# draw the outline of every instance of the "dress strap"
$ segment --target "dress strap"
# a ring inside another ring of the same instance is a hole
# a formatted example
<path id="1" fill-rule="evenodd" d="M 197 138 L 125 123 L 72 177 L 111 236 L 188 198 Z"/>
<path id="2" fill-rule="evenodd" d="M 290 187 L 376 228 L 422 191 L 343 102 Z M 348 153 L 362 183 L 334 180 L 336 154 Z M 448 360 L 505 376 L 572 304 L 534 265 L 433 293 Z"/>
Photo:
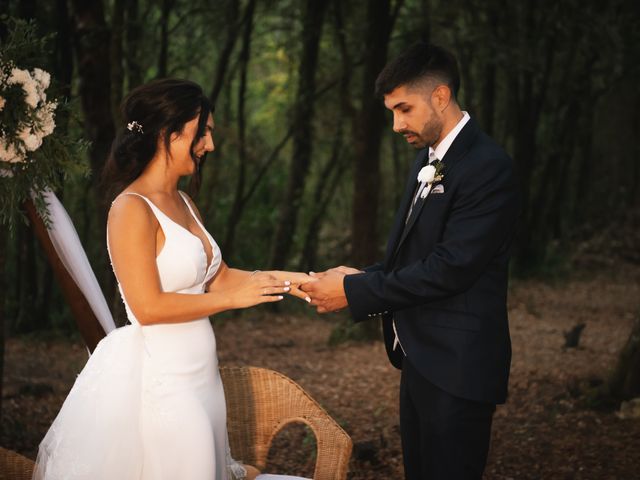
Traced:
<path id="1" fill-rule="evenodd" d="M 167 220 L 171 220 L 149 199 L 145 196 L 141 194 L 134 192 L 124 192 L 117 196 L 112 203 L 112 206 L 115 201 L 122 196 L 126 195 L 130 195 L 137 196 L 141 198 L 148 204 L 155 216 L 158 221 L 165 231 L 165 225 L 167 225 Z"/>
<path id="2" fill-rule="evenodd" d="M 200 221 L 198 216 L 196 214 L 191 205 L 191 203 L 185 193 L 179 190 L 178 192 L 187 206 L 192 216 L 203 230 L 205 230 L 204 227 Z"/>

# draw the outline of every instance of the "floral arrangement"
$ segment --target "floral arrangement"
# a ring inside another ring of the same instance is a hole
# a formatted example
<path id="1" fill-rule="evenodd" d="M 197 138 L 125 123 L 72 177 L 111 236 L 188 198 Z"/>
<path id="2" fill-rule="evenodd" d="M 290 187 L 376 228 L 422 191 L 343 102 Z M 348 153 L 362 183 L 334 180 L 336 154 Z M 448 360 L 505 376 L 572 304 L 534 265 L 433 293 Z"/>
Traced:
<path id="1" fill-rule="evenodd" d="M 45 90 L 49 87 L 50 79 L 49 73 L 39 68 L 34 68 L 31 74 L 28 70 L 17 68 L 10 62 L 6 64 L 0 63 L 0 112 L 5 109 L 7 102 L 6 96 L 11 99 L 9 106 L 18 108 L 7 109 L 13 121 L 14 129 L 5 128 L 5 122 L 2 123 L 0 134 L 0 161 L 11 163 L 23 163 L 29 161 L 33 162 L 34 158 L 28 158 L 28 152 L 34 152 L 43 144 L 43 138 L 53 133 L 55 126 L 54 116 L 57 102 L 53 101 L 47 101 Z"/>
<path id="2" fill-rule="evenodd" d="M 0 50 L 0 224 L 13 228 L 15 219 L 21 215 L 23 202 L 32 200 L 44 221 L 48 222 L 47 207 L 42 194 L 47 189 L 55 190 L 61 186 L 65 176 L 72 172 L 82 172 L 86 169 L 80 163 L 78 153 L 87 146 L 82 142 L 72 141 L 66 132 L 67 128 L 56 130 L 56 115 L 68 109 L 68 105 L 50 97 L 51 77 L 47 71 L 37 66 L 40 56 L 45 51 L 49 37 L 38 37 L 34 23 L 4 17 L 0 19 L 9 26 L 7 38 Z"/>

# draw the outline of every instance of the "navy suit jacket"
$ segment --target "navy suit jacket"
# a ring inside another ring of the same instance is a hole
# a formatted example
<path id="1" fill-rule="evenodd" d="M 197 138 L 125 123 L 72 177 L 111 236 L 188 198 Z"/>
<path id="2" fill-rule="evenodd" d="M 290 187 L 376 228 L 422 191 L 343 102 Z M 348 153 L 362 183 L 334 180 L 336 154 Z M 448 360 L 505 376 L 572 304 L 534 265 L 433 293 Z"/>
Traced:
<path id="1" fill-rule="evenodd" d="M 483 133 L 472 117 L 462 129 L 443 158 L 443 193 L 430 193 L 425 199 L 419 198 L 406 225 L 405 221 L 417 184 L 417 175 L 427 156 L 428 149 L 421 149 L 411 171 L 389 238 L 384 262 L 366 268 L 364 273 L 345 276 L 344 287 L 353 319 L 359 321 L 382 317 L 386 349 L 391 363 L 399 369 L 402 364 L 402 349 L 392 349 L 394 335 L 391 323 L 394 318 L 401 344 L 410 362 L 427 380 L 453 395 L 477 401 L 503 403 L 506 399 L 511 356 L 511 349 L 506 306 L 509 255 L 519 210 L 519 192 L 512 159 L 489 137 Z"/>

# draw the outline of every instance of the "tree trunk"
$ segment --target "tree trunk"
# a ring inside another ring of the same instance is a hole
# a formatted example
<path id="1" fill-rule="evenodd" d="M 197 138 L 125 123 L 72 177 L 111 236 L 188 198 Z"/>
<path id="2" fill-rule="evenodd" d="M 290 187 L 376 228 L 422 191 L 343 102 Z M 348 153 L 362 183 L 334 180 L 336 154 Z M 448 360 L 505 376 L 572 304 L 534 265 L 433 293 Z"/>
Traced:
<path id="1" fill-rule="evenodd" d="M 255 0 L 250 0 L 247 11 L 244 28 L 242 50 L 240 56 L 241 71 L 240 72 L 240 80 L 238 88 L 238 140 L 239 152 L 238 159 L 239 163 L 238 168 L 238 174 L 234 199 L 229 217 L 228 216 L 227 230 L 223 250 L 228 258 L 232 258 L 233 249 L 233 245 L 235 238 L 235 232 L 241 216 L 244 205 L 242 201 L 244 194 L 246 179 L 247 163 L 246 126 L 245 103 L 248 67 L 250 57 L 251 43 L 251 39 L 253 28 L 253 15 L 255 7 Z"/>
<path id="2" fill-rule="evenodd" d="M 61 94 L 66 98 L 71 98 L 71 88 L 73 73 L 73 48 L 71 34 L 72 26 L 69 14 L 68 5 L 66 0 L 56 0 L 57 29 L 58 31 L 55 38 L 56 46 L 56 78 L 61 86 Z M 57 130 L 63 127 L 65 132 L 67 127 L 68 119 L 65 118 L 62 126 L 60 117 L 58 113 L 56 116 Z"/>
<path id="3" fill-rule="evenodd" d="M 339 184 L 344 172 L 344 168 L 341 150 L 343 141 L 342 136 L 344 135 L 340 126 L 335 138 L 331 156 L 327 161 L 318 179 L 314 193 L 312 206 L 310 214 L 310 220 L 307 229 L 298 268 L 299 271 L 309 271 L 317 270 L 318 266 L 317 257 L 320 233 L 323 219 L 325 219 L 326 210 Z"/>
<path id="4" fill-rule="evenodd" d="M 217 62 L 216 71 L 209 99 L 215 105 L 218 96 L 224 85 L 225 75 L 227 71 L 230 58 L 237 38 L 238 38 L 237 31 L 238 15 L 239 11 L 238 7 L 240 2 L 235 1 L 227 2 L 227 10 L 225 11 L 227 22 L 227 34 L 225 42 Z M 255 8 L 255 3 L 253 0 L 246 8 L 244 22 L 248 21 L 253 18 L 253 12 Z"/>
<path id="5" fill-rule="evenodd" d="M 626 344 L 620 353 L 617 364 L 608 381 L 609 390 L 613 397 L 619 400 L 626 400 L 640 396 L 640 317 L 638 317 L 635 322 Z"/>
<path id="6" fill-rule="evenodd" d="M 110 48 L 111 57 L 110 61 L 111 65 L 111 107 L 116 125 L 121 123 L 119 107 L 123 94 L 124 71 L 123 68 L 123 41 L 125 25 L 125 0 L 115 0 L 113 5 L 112 22 L 111 49 Z"/>
<path id="7" fill-rule="evenodd" d="M 354 173 L 351 259 L 354 266 L 366 266 L 376 261 L 381 253 L 378 232 L 378 212 L 380 181 L 380 147 L 384 125 L 385 127 L 383 103 L 374 96 L 375 80 L 386 63 L 388 43 L 395 19 L 392 13 L 390 0 L 369 0 L 368 4 L 365 39 L 366 50 L 362 78 L 362 89 L 360 95 L 361 107 L 355 116 L 353 125 Z"/>
<path id="8" fill-rule="evenodd" d="M 9 15 L 9 0 L 0 0 L 0 15 Z M 0 42 L 4 42 L 8 33 L 6 22 L 0 22 Z"/>
<path id="9" fill-rule="evenodd" d="M 7 240 L 8 232 L 3 230 L 0 234 L 0 426 L 2 423 L 2 410 L 3 388 L 4 359 L 6 332 L 7 324 L 5 320 L 6 306 L 6 283 L 5 279 L 6 275 L 5 268 L 6 262 Z"/>
<path id="10" fill-rule="evenodd" d="M 35 250 L 32 232 L 28 225 L 21 225 L 21 241 L 19 245 L 20 267 L 23 271 L 19 288 L 19 311 L 16 324 L 17 328 L 20 332 L 29 332 L 37 330 L 36 305 L 38 286 L 37 266 L 35 256 Z"/>
<path id="11" fill-rule="evenodd" d="M 316 86 L 315 77 L 318 58 L 319 43 L 321 35 L 324 15 L 328 2 L 321 0 L 307 0 L 303 21 L 303 40 L 302 55 L 298 72 L 298 83 L 295 103 L 293 109 L 293 150 L 286 193 L 281 207 L 279 219 L 276 230 L 270 262 L 272 269 L 283 269 L 287 263 L 297 225 L 298 213 L 304 191 L 305 183 L 311 160 L 313 136 L 314 96 Z"/>
<path id="12" fill-rule="evenodd" d="M 157 78 L 162 78 L 167 76 L 168 53 L 169 39 L 169 27 L 168 29 L 169 18 L 175 2 L 174 0 L 163 0 L 162 5 L 160 24 L 161 29 L 160 44 L 157 71 Z"/>
<path id="13" fill-rule="evenodd" d="M 89 2 L 82 0 L 73 0 L 75 29 L 74 36 L 79 82 L 78 93 L 81 99 L 86 138 L 91 142 L 89 153 L 92 175 L 91 180 L 96 207 L 91 217 L 91 223 L 95 225 L 96 237 L 102 246 L 95 271 L 102 274 L 97 276 L 103 285 L 108 283 L 111 277 L 106 250 L 106 216 L 108 205 L 102 186 L 98 180 L 115 134 L 111 103 L 111 71 L 110 62 L 104 59 L 110 59 L 110 34 L 105 21 L 103 6 L 101 1 Z"/>
<path id="14" fill-rule="evenodd" d="M 115 133 L 111 105 L 111 69 L 109 61 L 104 60 L 110 58 L 110 33 L 105 21 L 102 2 L 86 2 L 82 0 L 73 0 L 75 23 L 75 46 L 78 65 L 79 87 L 78 91 L 81 101 L 85 122 L 86 136 L 91 141 L 90 156 L 94 186 L 108 153 Z M 98 201 L 102 204 L 102 198 L 98 197 Z"/>
<path id="15" fill-rule="evenodd" d="M 127 67 L 128 91 L 143 83 L 143 75 L 138 53 L 142 36 L 142 32 L 139 15 L 139 0 L 127 0 L 126 11 L 126 43 L 125 60 Z"/>
<path id="16" fill-rule="evenodd" d="M 32 19 L 37 19 L 36 12 L 37 11 L 36 4 L 36 0 L 22 0 L 19 2 L 18 17 L 27 20 Z"/>

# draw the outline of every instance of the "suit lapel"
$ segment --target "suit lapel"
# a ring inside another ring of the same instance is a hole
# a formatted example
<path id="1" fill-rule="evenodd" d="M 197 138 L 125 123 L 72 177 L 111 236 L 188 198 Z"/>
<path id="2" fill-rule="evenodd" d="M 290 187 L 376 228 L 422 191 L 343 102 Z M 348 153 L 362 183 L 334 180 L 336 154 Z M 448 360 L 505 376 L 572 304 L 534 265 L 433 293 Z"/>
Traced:
<path id="1" fill-rule="evenodd" d="M 470 148 L 479 132 L 479 127 L 473 118 L 470 118 L 453 142 L 442 160 L 445 166 L 443 172 L 445 177 L 453 171 L 459 160 L 461 160 Z M 392 251 L 392 255 L 387 254 L 387 261 L 391 263 L 416 222 L 425 204 L 429 199 L 431 192 L 424 198 L 418 198 L 412 212 L 410 217 L 405 225 L 399 240 Z"/>
<path id="2" fill-rule="evenodd" d="M 413 198 L 417 184 L 417 177 L 418 173 L 423 166 L 425 161 L 428 156 L 428 149 L 423 149 L 418 154 L 407 180 L 405 191 L 399 207 L 397 211 L 393 226 L 388 242 L 384 265 L 386 267 L 391 259 L 392 255 L 396 248 L 396 245 L 404 229 L 406 216 L 411 202 Z"/>

